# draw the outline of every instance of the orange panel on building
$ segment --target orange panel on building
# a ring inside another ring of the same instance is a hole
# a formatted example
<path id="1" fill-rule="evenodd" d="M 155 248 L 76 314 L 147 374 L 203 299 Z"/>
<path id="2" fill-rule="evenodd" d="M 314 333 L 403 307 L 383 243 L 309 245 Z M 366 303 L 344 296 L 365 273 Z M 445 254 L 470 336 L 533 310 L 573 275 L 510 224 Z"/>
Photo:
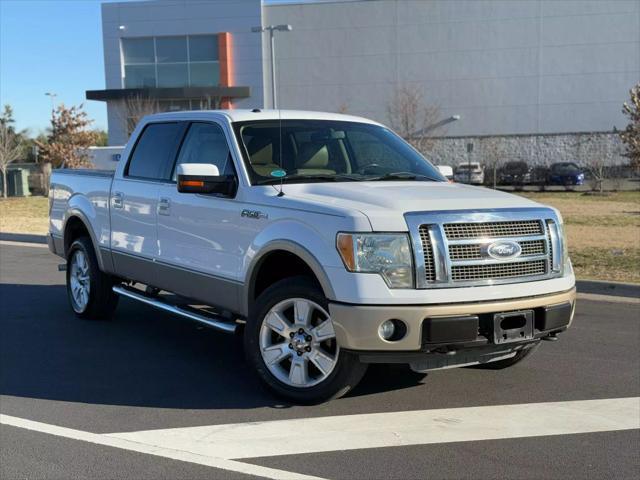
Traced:
<path id="1" fill-rule="evenodd" d="M 220 69 L 220 86 L 228 87 L 233 85 L 233 63 L 231 34 L 228 32 L 223 32 L 218 34 L 219 63 Z M 224 98 L 221 103 L 221 107 L 225 109 L 232 109 L 232 104 L 230 98 Z"/>

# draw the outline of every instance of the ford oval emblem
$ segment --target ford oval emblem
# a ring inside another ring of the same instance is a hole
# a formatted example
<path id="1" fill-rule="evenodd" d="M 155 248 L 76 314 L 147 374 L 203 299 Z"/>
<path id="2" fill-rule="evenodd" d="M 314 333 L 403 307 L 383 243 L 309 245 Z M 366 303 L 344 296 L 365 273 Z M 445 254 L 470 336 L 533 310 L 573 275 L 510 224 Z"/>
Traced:
<path id="1" fill-rule="evenodd" d="M 488 246 L 487 251 L 488 255 L 493 258 L 498 260 L 509 259 L 517 257 L 521 254 L 521 249 L 520 245 L 516 242 L 512 241 L 499 241 L 493 243 Z"/>

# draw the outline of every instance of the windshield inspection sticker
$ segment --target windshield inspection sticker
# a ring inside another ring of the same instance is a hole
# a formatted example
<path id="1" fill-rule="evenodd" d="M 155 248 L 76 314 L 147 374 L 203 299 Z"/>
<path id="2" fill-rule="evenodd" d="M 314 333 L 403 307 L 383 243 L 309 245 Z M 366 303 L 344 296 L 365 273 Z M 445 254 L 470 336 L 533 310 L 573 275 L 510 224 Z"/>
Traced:
<path id="1" fill-rule="evenodd" d="M 270 172 L 270 176 L 277 178 L 281 178 L 286 176 L 287 174 L 285 170 L 281 169 L 277 169 Z"/>

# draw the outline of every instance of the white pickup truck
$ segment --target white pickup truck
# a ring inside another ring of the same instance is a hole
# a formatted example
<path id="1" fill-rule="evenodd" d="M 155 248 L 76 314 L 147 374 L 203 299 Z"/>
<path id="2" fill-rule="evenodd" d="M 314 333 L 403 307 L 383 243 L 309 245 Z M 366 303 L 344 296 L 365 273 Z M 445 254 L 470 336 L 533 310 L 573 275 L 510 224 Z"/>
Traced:
<path id="1" fill-rule="evenodd" d="M 297 403 L 320 402 L 346 393 L 359 382 L 369 363 L 405 363 L 417 372 L 470 365 L 499 370 L 521 361 L 544 339 L 553 340 L 570 325 L 575 309 L 575 282 L 558 211 L 523 198 L 483 188 L 449 183 L 425 158 L 390 130 L 370 120 L 351 116 L 297 111 L 252 110 L 165 113 L 146 117 L 136 128 L 115 172 L 60 170 L 53 172 L 50 193 L 50 250 L 66 259 L 67 293 L 72 310 L 81 318 L 111 318 L 120 295 L 230 333 L 242 334 L 248 362 L 273 393 Z"/>

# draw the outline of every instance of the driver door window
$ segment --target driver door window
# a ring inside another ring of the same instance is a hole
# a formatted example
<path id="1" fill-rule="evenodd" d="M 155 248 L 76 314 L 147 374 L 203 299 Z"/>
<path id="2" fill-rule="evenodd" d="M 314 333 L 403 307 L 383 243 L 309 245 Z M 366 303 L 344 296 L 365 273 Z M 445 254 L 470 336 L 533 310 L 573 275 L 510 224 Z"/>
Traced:
<path id="1" fill-rule="evenodd" d="M 176 181 L 177 166 L 186 163 L 205 163 L 212 164 L 218 167 L 220 175 L 233 175 L 234 171 L 231 159 L 228 144 L 223 131 L 220 126 L 208 123 L 193 123 L 190 127 L 181 149 L 173 174 L 172 181 Z"/>

